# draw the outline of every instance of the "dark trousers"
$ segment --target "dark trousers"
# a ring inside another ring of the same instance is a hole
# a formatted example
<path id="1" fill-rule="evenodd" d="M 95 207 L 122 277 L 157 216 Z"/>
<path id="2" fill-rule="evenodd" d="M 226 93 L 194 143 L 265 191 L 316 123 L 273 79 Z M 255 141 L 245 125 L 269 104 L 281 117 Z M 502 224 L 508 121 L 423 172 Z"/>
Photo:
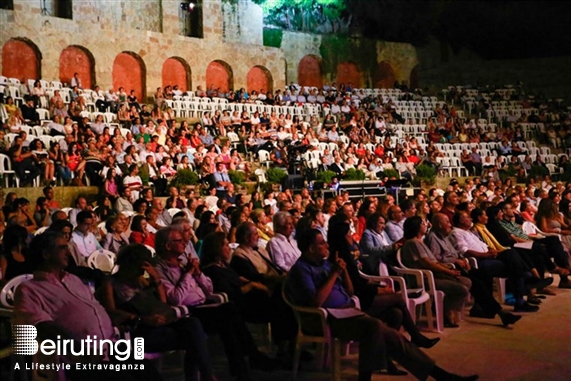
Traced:
<path id="1" fill-rule="evenodd" d="M 134 333 L 133 337 L 144 337 L 145 352 L 160 352 L 172 350 L 185 350 L 184 369 L 186 381 L 199 381 L 200 378 L 205 379 L 211 376 L 212 372 L 207 345 L 207 337 L 198 318 L 190 317 L 181 319 L 167 325 L 154 328 L 142 327 Z"/>
<path id="2" fill-rule="evenodd" d="M 472 285 L 470 289 L 470 293 L 474 299 L 474 304 L 479 306 L 487 314 L 494 316 L 502 309 L 500 304 L 495 299 L 493 296 L 493 292 L 491 285 L 493 279 L 480 269 L 473 269 L 469 272 L 462 271 L 463 275 L 467 276 L 472 281 Z"/>
<path id="3" fill-rule="evenodd" d="M 518 253 L 512 249 L 508 249 L 499 253 L 496 259 L 489 258 L 483 259 L 478 259 L 479 269 L 487 274 L 490 278 L 499 277 L 507 278 L 508 282 L 512 288 L 516 299 L 517 304 L 523 303 L 523 297 L 525 294 L 524 275 L 528 270 L 527 266 Z M 491 289 L 491 284 L 489 286 Z"/>
<path id="4" fill-rule="evenodd" d="M 249 355 L 255 355 L 258 351 L 257 347 L 244 321 L 240 315 L 233 302 L 214 305 L 205 305 L 191 308 L 191 315 L 200 320 L 207 334 L 219 334 L 221 340 L 224 346 L 229 365 L 230 374 L 236 376 L 247 373 L 248 369 L 244 356 Z"/>
<path id="5" fill-rule="evenodd" d="M 426 379 L 434 368 L 435 362 L 416 346 L 407 340 L 394 329 L 388 327 L 378 319 L 368 315 L 366 315 L 345 319 L 328 318 L 332 335 L 343 340 L 359 340 L 359 372 L 370 372 L 386 368 L 387 354 L 420 380 Z"/>
<path id="6" fill-rule="evenodd" d="M 33 164 L 31 158 L 27 158 L 19 162 L 13 162 L 13 167 L 16 174 L 20 180 L 20 186 L 25 186 L 31 184 L 35 178 L 39 176 L 41 172 L 40 168 Z M 30 173 L 26 173 L 27 170 Z"/>
<path id="7" fill-rule="evenodd" d="M 408 309 L 401 295 L 397 293 L 388 293 L 386 294 L 379 294 L 375 296 L 371 305 L 366 309 L 366 313 L 374 317 L 381 319 L 389 327 L 398 331 L 401 326 L 409 333 L 413 342 L 420 337 L 421 334 L 412 318 Z"/>

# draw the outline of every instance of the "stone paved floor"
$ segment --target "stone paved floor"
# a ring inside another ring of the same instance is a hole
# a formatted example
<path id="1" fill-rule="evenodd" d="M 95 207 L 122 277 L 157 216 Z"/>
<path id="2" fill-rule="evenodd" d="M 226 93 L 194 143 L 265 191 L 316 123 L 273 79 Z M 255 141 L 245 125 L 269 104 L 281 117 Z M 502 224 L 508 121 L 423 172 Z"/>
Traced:
<path id="1" fill-rule="evenodd" d="M 427 352 L 441 367 L 460 374 L 478 373 L 481 380 L 562 381 L 571 379 L 571 290 L 562 290 L 551 287 L 559 295 L 548 297 L 543 302 L 539 312 L 525 315 L 516 325 L 508 329 L 501 327 L 499 319 L 491 320 L 471 318 L 467 316 L 458 329 L 446 329 L 442 334 L 426 333 L 431 337 L 441 336 L 441 342 Z M 232 380 L 227 371 L 226 362 L 218 338 L 212 338 L 210 342 L 212 353 L 218 353 L 214 359 L 216 374 L 220 381 L 228 381 Z M 343 380 L 357 380 L 357 354 L 353 353 L 342 358 Z M 270 373 L 252 372 L 252 378 L 256 381 L 282 381 L 291 380 L 291 372 L 283 370 Z M 330 380 L 329 374 L 325 371 L 320 372 L 305 364 L 297 377 L 299 381 Z M 173 359 L 166 359 L 162 371 L 167 381 L 183 380 L 181 369 Z M 374 375 L 373 381 L 394 379 L 400 381 L 415 380 L 413 376 L 393 377 Z M 261 330 L 256 327 L 254 331 L 257 341 L 261 343 L 265 340 L 260 334 Z M 356 345 L 351 352 L 357 350 Z"/>

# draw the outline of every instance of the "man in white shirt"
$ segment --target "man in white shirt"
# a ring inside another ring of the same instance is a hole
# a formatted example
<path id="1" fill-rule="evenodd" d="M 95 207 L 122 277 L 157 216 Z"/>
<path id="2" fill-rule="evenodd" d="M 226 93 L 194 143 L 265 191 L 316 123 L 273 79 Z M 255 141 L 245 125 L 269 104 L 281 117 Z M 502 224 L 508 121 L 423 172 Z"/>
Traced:
<path id="1" fill-rule="evenodd" d="M 514 289 L 514 295 L 516 302 L 514 309 L 515 312 L 536 312 L 540 307 L 529 305 L 523 298 L 525 293 L 524 276 L 526 265 L 517 252 L 511 249 L 501 251 L 491 248 L 484 242 L 479 237 L 476 233 L 471 230 L 472 223 L 472 219 L 467 212 L 459 212 L 454 215 L 452 220 L 454 227 L 451 233 L 451 241 L 458 254 L 467 257 L 473 257 L 477 259 L 479 270 L 486 273 L 489 277 L 508 277 Z"/>
<path id="2" fill-rule="evenodd" d="M 84 263 L 90 254 L 98 250 L 102 249 L 94 234 L 90 231 L 94 223 L 93 215 L 91 211 L 82 211 L 77 214 L 77 228 L 73 231 L 71 239 L 75 244 L 77 248 L 77 254 L 82 257 L 78 258 L 74 258 L 77 263 Z"/>
<path id="3" fill-rule="evenodd" d="M 396 205 L 392 205 L 388 210 L 388 220 L 385 227 L 385 231 L 389 237 L 392 242 L 396 242 L 402 239 L 404 235 L 404 223 L 405 219 L 404 214 L 400 207 Z"/>
<path id="4" fill-rule="evenodd" d="M 301 255 L 301 253 L 297 246 L 297 242 L 291 239 L 291 235 L 294 229 L 292 216 L 287 212 L 280 211 L 274 214 L 273 219 L 273 223 L 275 234 L 273 238 L 269 242 L 267 248 L 270 255 L 273 261 L 279 268 L 285 272 L 289 271 L 289 270 Z"/>

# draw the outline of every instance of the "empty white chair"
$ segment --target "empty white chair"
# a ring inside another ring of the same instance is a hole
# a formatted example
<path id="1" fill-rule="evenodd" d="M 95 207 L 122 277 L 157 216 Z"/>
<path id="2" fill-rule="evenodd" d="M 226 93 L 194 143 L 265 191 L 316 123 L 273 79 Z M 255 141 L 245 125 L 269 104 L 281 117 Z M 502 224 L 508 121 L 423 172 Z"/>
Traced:
<path id="1" fill-rule="evenodd" d="M 87 263 L 88 267 L 95 269 L 98 269 L 102 271 L 107 273 L 111 273 L 115 266 L 116 256 L 112 251 L 100 249 L 95 251 L 88 256 Z"/>

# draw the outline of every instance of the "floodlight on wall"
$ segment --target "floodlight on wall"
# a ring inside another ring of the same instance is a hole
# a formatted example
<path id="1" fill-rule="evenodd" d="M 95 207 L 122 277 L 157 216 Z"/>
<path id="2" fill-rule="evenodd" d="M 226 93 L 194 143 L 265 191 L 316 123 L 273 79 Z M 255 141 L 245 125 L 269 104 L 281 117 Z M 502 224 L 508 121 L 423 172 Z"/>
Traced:
<path id="1" fill-rule="evenodd" d="M 180 8 L 184 11 L 188 12 L 192 12 L 196 5 L 195 3 L 191 2 L 187 3 L 180 3 Z"/>

